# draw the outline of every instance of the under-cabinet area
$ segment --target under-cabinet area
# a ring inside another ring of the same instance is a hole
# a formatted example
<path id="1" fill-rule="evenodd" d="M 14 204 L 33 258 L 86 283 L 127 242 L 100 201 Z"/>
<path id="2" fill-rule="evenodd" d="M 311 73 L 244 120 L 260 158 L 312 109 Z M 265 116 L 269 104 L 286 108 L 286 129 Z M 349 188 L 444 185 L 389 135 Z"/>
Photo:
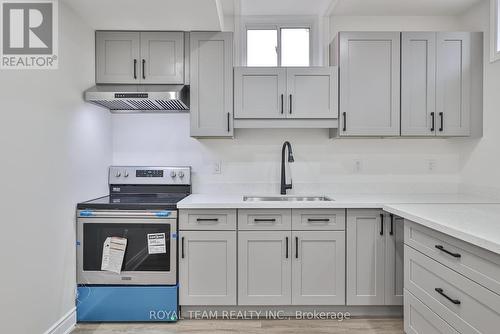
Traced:
<path id="1" fill-rule="evenodd" d="M 402 305 L 403 285 L 403 225 L 401 219 L 381 210 L 367 209 L 235 209 L 228 210 L 211 209 L 180 210 L 179 220 L 180 258 L 180 305 L 192 306 L 239 305 L 271 306 L 298 305 L 364 305 L 387 306 Z"/>

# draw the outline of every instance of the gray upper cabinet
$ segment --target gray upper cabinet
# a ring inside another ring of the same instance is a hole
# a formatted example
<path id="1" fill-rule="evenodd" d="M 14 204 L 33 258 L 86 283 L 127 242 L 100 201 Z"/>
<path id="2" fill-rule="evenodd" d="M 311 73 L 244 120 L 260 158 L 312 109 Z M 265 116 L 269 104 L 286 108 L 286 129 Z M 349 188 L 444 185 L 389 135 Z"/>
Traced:
<path id="1" fill-rule="evenodd" d="M 235 118 L 242 119 L 278 119 L 284 117 L 286 89 L 286 68 L 266 68 L 244 67 L 239 67 L 234 69 L 235 86 L 234 90 L 235 108 Z"/>
<path id="2" fill-rule="evenodd" d="M 348 210 L 347 221 L 347 305 L 385 305 L 385 284 L 384 280 L 385 274 L 385 238 L 383 234 L 383 223 L 381 219 L 382 211 L 378 210 Z"/>
<path id="3" fill-rule="evenodd" d="M 139 66 L 140 58 L 140 32 L 96 31 L 96 83 L 112 83 L 116 84 L 129 83 L 140 83 L 140 70 Z"/>
<path id="4" fill-rule="evenodd" d="M 184 84 L 184 32 L 141 32 L 141 76 L 142 83 L 155 84 L 169 83 L 170 84 Z"/>
<path id="5" fill-rule="evenodd" d="M 319 119 L 338 119 L 338 101 L 338 76 L 336 67 L 268 68 L 243 67 L 234 69 L 235 85 L 235 119 L 300 119 L 304 120 Z"/>
<path id="6" fill-rule="evenodd" d="M 345 305 L 345 235 L 343 231 L 298 231 L 292 233 L 293 244 L 292 285 L 292 305 Z"/>
<path id="7" fill-rule="evenodd" d="M 402 64 L 401 97 L 401 134 L 412 136 L 435 136 L 436 132 L 436 43 L 436 33 L 432 32 L 402 32 Z"/>
<path id="8" fill-rule="evenodd" d="M 466 136 L 470 135 L 470 100 L 471 66 L 471 33 L 437 32 L 437 61 L 436 84 L 436 110 L 438 118 L 438 135 L 449 136 Z"/>
<path id="9" fill-rule="evenodd" d="M 325 119 L 338 117 L 338 105 L 337 96 L 338 84 L 337 67 L 309 67 L 307 68 L 287 68 L 287 82 L 288 104 L 287 117 L 291 118 L 306 119 Z"/>
<path id="10" fill-rule="evenodd" d="M 133 32 L 111 31 L 96 31 L 96 83 L 107 84 L 184 84 L 184 32 Z"/>
<path id="11" fill-rule="evenodd" d="M 291 232 L 283 231 L 242 231 L 238 233 L 238 305 L 291 305 Z"/>
<path id="12" fill-rule="evenodd" d="M 339 52 L 340 92 L 340 112 L 341 118 L 339 126 L 341 136 L 400 136 L 400 32 L 342 32 L 338 34 Z"/>
<path id="13" fill-rule="evenodd" d="M 179 276 L 180 283 L 179 296 L 179 301 L 180 305 L 236 305 L 236 286 L 237 278 L 236 273 L 237 269 L 236 258 L 236 231 L 180 231 L 180 238 L 181 242 L 180 246 L 179 267 L 180 271 Z"/>
<path id="14" fill-rule="evenodd" d="M 190 37 L 191 54 L 190 63 L 190 95 L 191 137 L 233 137 L 233 34 L 228 32 L 191 32 Z"/>

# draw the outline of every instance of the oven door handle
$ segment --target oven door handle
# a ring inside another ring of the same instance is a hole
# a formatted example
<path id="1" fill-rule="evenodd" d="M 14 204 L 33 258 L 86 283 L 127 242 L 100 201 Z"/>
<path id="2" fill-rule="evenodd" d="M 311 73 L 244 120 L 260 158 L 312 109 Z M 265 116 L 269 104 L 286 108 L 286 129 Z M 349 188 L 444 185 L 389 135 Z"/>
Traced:
<path id="1" fill-rule="evenodd" d="M 78 218 L 110 217 L 129 218 L 176 218 L 176 212 L 172 211 L 163 210 L 145 211 L 123 210 L 108 210 L 110 211 L 102 210 L 78 210 Z"/>

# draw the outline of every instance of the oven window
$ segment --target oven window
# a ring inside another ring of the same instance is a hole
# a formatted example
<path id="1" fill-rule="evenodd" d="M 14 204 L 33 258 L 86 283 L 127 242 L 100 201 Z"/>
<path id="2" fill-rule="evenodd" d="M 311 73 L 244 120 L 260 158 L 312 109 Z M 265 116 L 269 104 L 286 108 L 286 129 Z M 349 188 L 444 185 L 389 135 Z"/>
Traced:
<path id="1" fill-rule="evenodd" d="M 107 237 L 123 237 L 127 239 L 127 243 L 125 255 L 122 267 L 122 271 L 170 271 L 170 224 L 140 224 L 126 223 L 122 224 L 116 223 L 86 223 L 83 227 L 83 271 L 100 271 L 101 267 L 103 247 L 105 241 Z M 165 233 L 166 253 L 152 254 L 148 254 L 148 234 Z"/>

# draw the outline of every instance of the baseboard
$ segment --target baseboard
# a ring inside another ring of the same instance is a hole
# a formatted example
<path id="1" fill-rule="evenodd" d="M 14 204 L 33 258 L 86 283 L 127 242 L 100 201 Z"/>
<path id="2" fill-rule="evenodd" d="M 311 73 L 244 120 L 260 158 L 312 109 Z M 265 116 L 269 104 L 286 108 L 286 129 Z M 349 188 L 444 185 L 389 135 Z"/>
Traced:
<path id="1" fill-rule="evenodd" d="M 46 331 L 45 330 L 44 334 L 69 334 L 74 328 L 76 324 L 76 307 L 74 307 L 63 316 L 53 325 Z"/>

